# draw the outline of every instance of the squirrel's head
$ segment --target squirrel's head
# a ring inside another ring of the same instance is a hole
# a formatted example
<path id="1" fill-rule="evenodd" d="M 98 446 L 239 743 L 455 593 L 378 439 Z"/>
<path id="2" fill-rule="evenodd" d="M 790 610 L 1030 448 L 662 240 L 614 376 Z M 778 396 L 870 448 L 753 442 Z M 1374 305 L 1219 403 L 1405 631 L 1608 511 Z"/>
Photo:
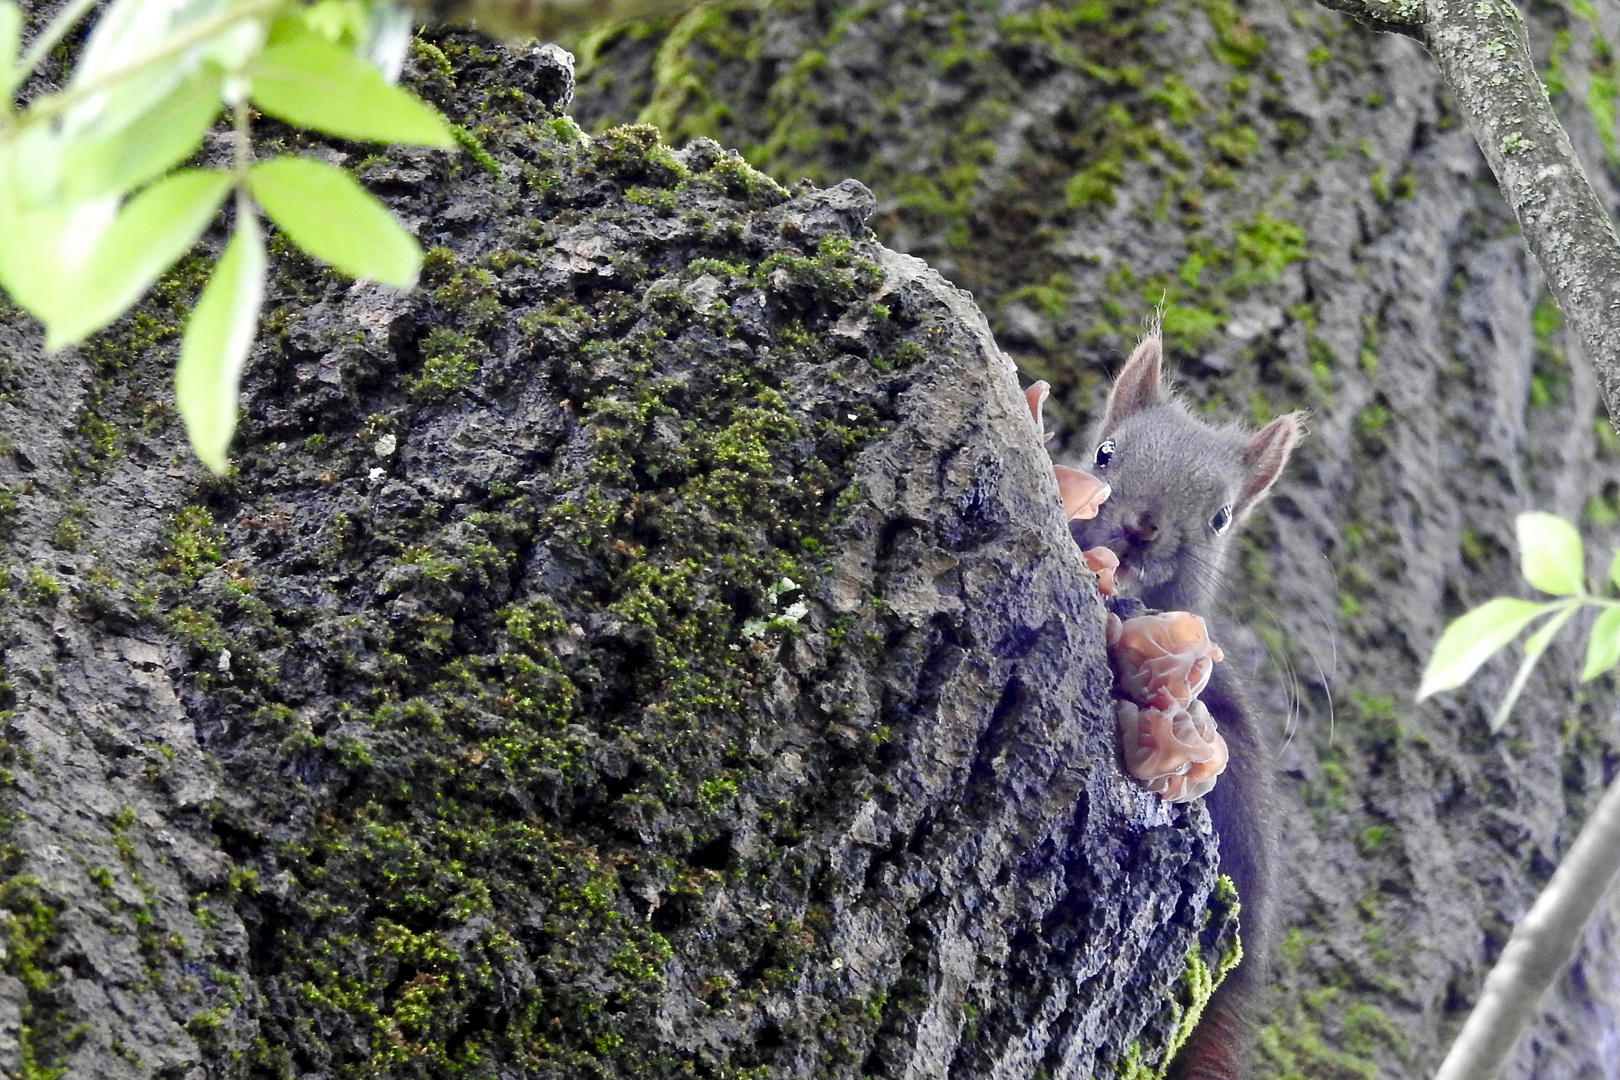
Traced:
<path id="1" fill-rule="evenodd" d="M 1108 546 L 1119 556 L 1118 589 L 1160 610 L 1207 610 L 1219 587 L 1231 539 L 1279 477 L 1302 431 L 1303 412 L 1279 417 L 1257 432 L 1210 425 L 1191 413 L 1165 386 L 1161 341 L 1152 333 L 1136 347 L 1113 385 L 1085 467 L 1112 487 L 1112 494 L 1093 519 L 1071 521 L 1071 530 L 1082 548 Z"/>

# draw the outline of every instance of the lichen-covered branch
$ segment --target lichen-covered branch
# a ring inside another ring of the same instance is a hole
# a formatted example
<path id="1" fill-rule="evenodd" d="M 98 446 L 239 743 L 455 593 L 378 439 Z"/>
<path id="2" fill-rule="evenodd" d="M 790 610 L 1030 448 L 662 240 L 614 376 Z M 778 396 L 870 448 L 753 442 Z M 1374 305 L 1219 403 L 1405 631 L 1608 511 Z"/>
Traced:
<path id="1" fill-rule="evenodd" d="M 1611 785 L 1554 876 L 1531 909 L 1516 928 L 1497 963 L 1485 981 L 1481 997 L 1443 1063 L 1434 1080 L 1493 1080 L 1538 1007 L 1543 992 L 1570 960 L 1583 929 L 1599 902 L 1605 898 L 1620 863 L 1620 783 Z"/>
<path id="2" fill-rule="evenodd" d="M 1595 368 L 1611 421 L 1620 427 L 1620 238 L 1588 180 L 1534 68 L 1521 16 L 1509 0 L 1319 0 L 1326 7 L 1345 12 L 1380 29 L 1405 33 L 1425 41 L 1519 222 L 1523 236 L 1545 274 L 1549 287 Z"/>
<path id="3" fill-rule="evenodd" d="M 1382 31 L 1403 34 L 1421 39 L 1423 0 L 1317 0 L 1324 6 L 1350 15 L 1358 21 Z"/>

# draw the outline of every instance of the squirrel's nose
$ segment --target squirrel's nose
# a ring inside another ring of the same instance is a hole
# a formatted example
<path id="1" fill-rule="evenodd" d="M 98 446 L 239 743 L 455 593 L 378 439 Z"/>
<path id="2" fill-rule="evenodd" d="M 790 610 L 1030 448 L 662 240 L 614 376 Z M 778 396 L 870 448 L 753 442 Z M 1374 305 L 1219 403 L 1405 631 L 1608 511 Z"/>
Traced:
<path id="1" fill-rule="evenodd" d="M 1143 544 L 1152 542 L 1156 537 L 1158 531 L 1155 519 L 1152 513 L 1144 511 L 1128 517 L 1122 521 L 1122 527 L 1127 537 L 1134 543 Z"/>

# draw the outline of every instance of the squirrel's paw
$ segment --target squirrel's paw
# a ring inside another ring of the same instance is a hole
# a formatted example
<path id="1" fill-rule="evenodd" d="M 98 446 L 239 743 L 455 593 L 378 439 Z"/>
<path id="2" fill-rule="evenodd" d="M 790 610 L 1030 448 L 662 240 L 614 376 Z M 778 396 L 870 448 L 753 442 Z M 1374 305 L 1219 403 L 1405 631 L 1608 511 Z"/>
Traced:
<path id="1" fill-rule="evenodd" d="M 1227 748 L 1206 708 L 1196 699 L 1207 684 L 1214 663 L 1223 659 L 1221 651 L 1209 638 L 1204 620 L 1187 612 L 1170 612 L 1109 622 L 1107 636 L 1120 690 L 1128 700 L 1117 703 L 1126 772 L 1169 801 L 1187 801 L 1206 793 L 1226 766 Z"/>

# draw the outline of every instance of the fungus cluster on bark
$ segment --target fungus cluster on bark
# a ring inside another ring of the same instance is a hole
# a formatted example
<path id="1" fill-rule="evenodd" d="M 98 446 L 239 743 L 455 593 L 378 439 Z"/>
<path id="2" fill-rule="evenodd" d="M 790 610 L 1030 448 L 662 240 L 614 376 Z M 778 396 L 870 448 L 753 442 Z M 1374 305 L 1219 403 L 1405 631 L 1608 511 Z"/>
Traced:
<path id="1" fill-rule="evenodd" d="M 1142 615 L 1123 621 L 1109 613 L 1107 637 L 1118 689 L 1127 697 L 1116 705 L 1126 771 L 1150 790 L 1173 802 L 1189 801 L 1208 792 L 1227 765 L 1227 747 L 1205 705 L 1198 698 L 1208 681 L 1213 664 L 1223 659 L 1220 648 L 1210 640 L 1203 619 L 1186 611 Z"/>
<path id="2" fill-rule="evenodd" d="M 1226 744 L 1208 710 L 1197 698 L 1207 684 L 1214 663 L 1223 660 L 1221 649 L 1210 640 L 1204 619 L 1186 611 L 1139 615 L 1124 621 L 1112 611 L 1106 614 L 1106 636 L 1117 689 L 1124 697 L 1115 704 L 1126 773 L 1170 803 L 1190 801 L 1210 791 L 1229 760 Z M 1053 465 L 1067 521 L 1091 519 L 1112 493 L 1109 484 L 1083 470 Z M 1114 572 L 1120 566 L 1117 554 L 1108 547 L 1095 547 L 1081 553 L 1089 569 L 1097 575 L 1100 594 L 1115 596 Z M 1039 380 L 1024 391 L 1029 410 L 1044 443 L 1052 437 L 1044 429 L 1041 408 L 1049 393 L 1049 384 Z"/>

